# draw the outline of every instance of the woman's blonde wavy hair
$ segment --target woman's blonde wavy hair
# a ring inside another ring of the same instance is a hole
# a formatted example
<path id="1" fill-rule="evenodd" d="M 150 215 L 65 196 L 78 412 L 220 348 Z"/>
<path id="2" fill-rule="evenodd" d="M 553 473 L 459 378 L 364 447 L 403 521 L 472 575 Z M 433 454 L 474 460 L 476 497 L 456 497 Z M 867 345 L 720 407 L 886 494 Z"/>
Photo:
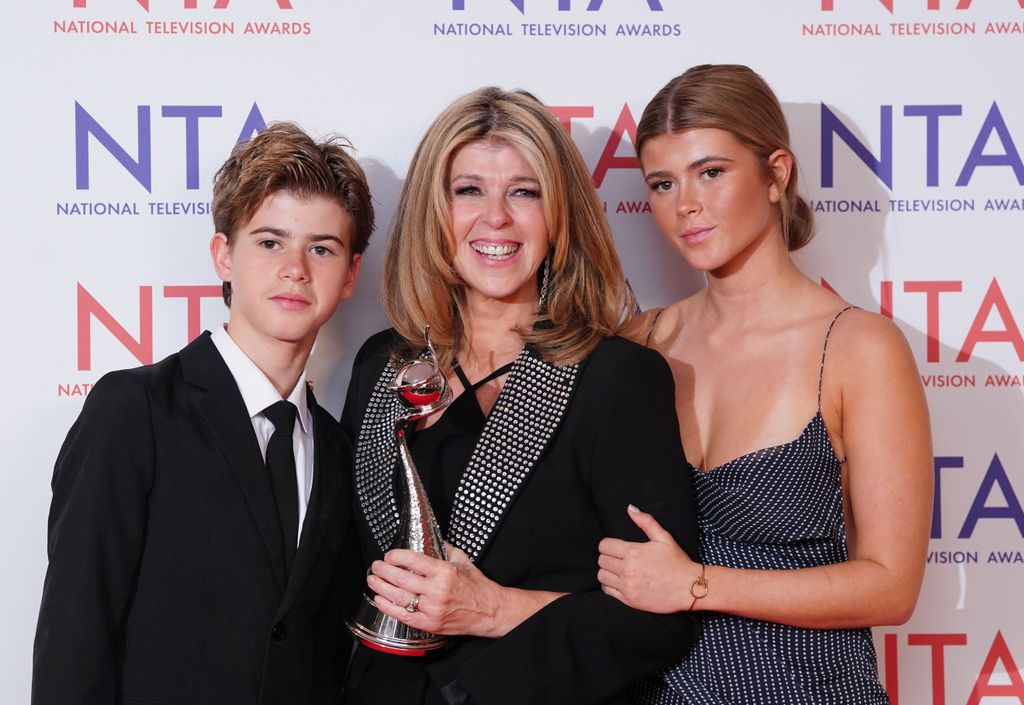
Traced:
<path id="1" fill-rule="evenodd" d="M 453 266 L 455 247 L 450 215 L 450 170 L 455 154 L 466 145 L 483 140 L 499 140 L 517 149 L 537 175 L 551 246 L 551 263 L 546 306 L 518 334 L 546 360 L 560 365 L 576 363 L 591 353 L 602 337 L 614 334 L 631 318 L 637 305 L 624 277 L 603 208 L 583 159 L 565 128 L 541 102 L 528 92 L 486 87 L 467 94 L 447 107 L 433 122 L 415 151 L 386 243 L 381 294 L 386 315 L 407 344 L 398 354 L 407 357 L 422 349 L 424 326 L 428 326 L 442 369 L 447 369 L 461 340 L 465 337 L 465 285 Z"/>

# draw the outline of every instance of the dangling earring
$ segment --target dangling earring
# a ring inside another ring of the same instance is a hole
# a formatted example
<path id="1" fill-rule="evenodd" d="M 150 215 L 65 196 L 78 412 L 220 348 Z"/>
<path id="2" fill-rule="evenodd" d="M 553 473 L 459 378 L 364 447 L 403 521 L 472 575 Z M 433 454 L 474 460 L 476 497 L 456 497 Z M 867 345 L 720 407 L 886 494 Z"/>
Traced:
<path id="1" fill-rule="evenodd" d="M 543 270 L 539 301 L 539 311 L 544 311 L 546 307 L 551 269 L 551 252 L 549 251 L 543 263 Z"/>

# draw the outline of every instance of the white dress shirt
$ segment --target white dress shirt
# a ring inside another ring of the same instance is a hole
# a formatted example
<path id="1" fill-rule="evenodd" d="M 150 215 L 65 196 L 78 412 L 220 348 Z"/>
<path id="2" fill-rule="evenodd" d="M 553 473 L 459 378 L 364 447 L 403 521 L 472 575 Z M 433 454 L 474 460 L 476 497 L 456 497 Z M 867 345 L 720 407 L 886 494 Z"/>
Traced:
<path id="1" fill-rule="evenodd" d="M 274 429 L 272 422 L 263 415 L 263 410 L 283 399 L 268 378 L 227 333 L 226 327 L 218 327 L 212 333 L 212 340 L 230 371 L 241 394 L 254 429 L 261 453 L 265 459 L 267 446 Z M 314 452 L 311 415 L 307 402 L 306 374 L 304 370 L 295 386 L 286 398 L 297 407 L 297 420 L 293 432 L 293 447 L 296 469 L 298 513 L 298 537 L 300 537 L 306 513 L 313 480 Z"/>

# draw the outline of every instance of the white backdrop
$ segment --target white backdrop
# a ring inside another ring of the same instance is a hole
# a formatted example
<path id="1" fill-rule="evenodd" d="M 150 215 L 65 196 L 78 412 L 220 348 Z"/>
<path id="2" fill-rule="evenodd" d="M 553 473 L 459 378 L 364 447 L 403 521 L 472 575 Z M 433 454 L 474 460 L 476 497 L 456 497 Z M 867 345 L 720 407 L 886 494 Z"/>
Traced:
<path id="1" fill-rule="evenodd" d="M 918 610 L 907 626 L 875 629 L 882 674 L 895 704 L 1024 704 L 1024 577 L 1024 337 L 1024 281 L 1019 275 L 1024 247 L 1024 102 L 1018 80 L 1024 60 L 1024 0 L 429 0 L 20 0 L 9 4 L 2 54 L 7 167 L 2 172 L 11 284 L 4 355 L 9 401 L 2 412 L 0 490 L 2 582 L 0 696 L 4 703 L 28 703 L 33 632 L 45 565 L 45 532 L 52 461 L 90 386 L 105 371 L 159 359 L 226 318 L 206 249 L 212 229 L 208 208 L 211 176 L 235 141 L 272 119 L 293 119 L 315 134 L 339 131 L 352 138 L 372 183 L 381 224 L 368 253 L 358 293 L 323 331 L 310 367 L 322 402 L 338 413 L 355 348 L 383 323 L 376 292 L 386 227 L 413 149 L 430 119 L 454 97 L 483 84 L 529 88 L 564 117 L 598 182 L 628 275 L 644 307 L 667 304 L 702 284 L 660 240 L 644 207 L 645 192 L 632 155 L 630 134 L 648 98 L 670 78 L 696 63 L 740 62 L 759 70 L 778 92 L 791 123 L 804 191 L 818 210 L 819 236 L 798 258 L 804 268 L 857 305 L 894 316 L 911 343 L 929 394 L 935 439 L 936 501 L 927 577 Z"/>

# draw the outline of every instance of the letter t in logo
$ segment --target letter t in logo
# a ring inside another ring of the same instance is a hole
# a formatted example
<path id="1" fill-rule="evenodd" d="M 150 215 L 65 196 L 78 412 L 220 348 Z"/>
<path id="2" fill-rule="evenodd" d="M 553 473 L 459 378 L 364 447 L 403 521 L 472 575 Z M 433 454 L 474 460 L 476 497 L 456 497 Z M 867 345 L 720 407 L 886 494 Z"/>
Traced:
<path id="1" fill-rule="evenodd" d="M 73 0 L 73 8 L 87 8 L 87 0 Z M 144 10 L 149 11 L 149 0 L 136 0 L 137 4 L 141 6 Z"/>
<path id="2" fill-rule="evenodd" d="M 452 0 L 452 10 L 462 11 L 465 10 L 465 0 Z M 521 14 L 525 14 L 524 3 L 525 5 L 525 0 L 510 0 L 511 3 L 518 9 Z M 560 2 L 567 2 L 570 0 L 560 0 Z"/>

